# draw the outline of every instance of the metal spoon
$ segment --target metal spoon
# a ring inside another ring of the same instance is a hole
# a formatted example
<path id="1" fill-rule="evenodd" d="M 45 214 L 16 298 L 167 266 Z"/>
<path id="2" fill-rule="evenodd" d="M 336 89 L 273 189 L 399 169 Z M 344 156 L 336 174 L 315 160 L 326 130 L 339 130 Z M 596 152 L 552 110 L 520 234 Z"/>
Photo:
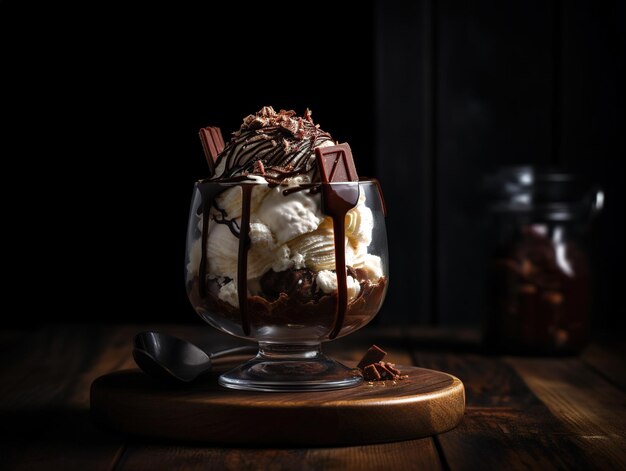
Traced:
<path id="1" fill-rule="evenodd" d="M 175 381 L 188 383 L 217 366 L 237 365 L 250 358 L 258 352 L 258 347 L 253 345 L 232 348 L 208 354 L 192 343 L 164 333 L 148 331 L 139 333 L 133 339 L 133 357 L 137 365 L 146 373 L 157 380 L 170 382 Z"/>

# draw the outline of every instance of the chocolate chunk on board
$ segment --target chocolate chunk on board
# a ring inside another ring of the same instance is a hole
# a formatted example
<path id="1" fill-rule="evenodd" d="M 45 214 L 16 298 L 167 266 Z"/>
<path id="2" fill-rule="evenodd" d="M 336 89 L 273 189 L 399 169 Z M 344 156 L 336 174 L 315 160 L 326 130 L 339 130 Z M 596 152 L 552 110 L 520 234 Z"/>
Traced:
<path id="1" fill-rule="evenodd" d="M 400 370 L 396 369 L 396 364 L 382 361 L 382 359 L 386 356 L 386 352 L 375 345 L 372 345 L 368 350 L 357 366 L 362 371 L 364 379 L 368 381 L 402 380 L 409 377 L 406 375 L 402 375 Z"/>
<path id="2" fill-rule="evenodd" d="M 225 145 L 221 131 L 219 127 L 214 127 L 208 126 L 199 130 L 199 135 L 203 148 L 211 176 L 214 174 L 215 168 L 215 162 L 218 156 L 224 149 Z"/>
<path id="3" fill-rule="evenodd" d="M 367 351 L 363 357 L 360 361 L 357 366 L 358 369 L 363 370 L 366 366 L 374 364 L 379 362 L 383 360 L 387 353 L 376 345 L 372 345 Z"/>
<path id="4" fill-rule="evenodd" d="M 395 369 L 395 364 L 387 362 L 382 362 L 380 363 L 384 363 L 385 368 L 393 374 L 397 376 L 401 376 L 401 372 L 396 368 Z"/>
<path id="5" fill-rule="evenodd" d="M 380 376 L 382 380 L 391 380 L 396 379 L 398 375 L 397 375 L 390 369 L 386 366 L 385 362 L 381 361 L 373 365 L 376 369 Z"/>
<path id="6" fill-rule="evenodd" d="M 346 142 L 335 146 L 319 147 L 315 149 L 316 157 L 319 170 L 321 177 L 323 183 L 342 182 L 354 182 L 359 181 L 350 147 Z"/>
<path id="7" fill-rule="evenodd" d="M 370 381 L 377 381 L 381 379 L 381 377 L 375 365 L 371 364 L 364 367 L 363 372 L 363 376 L 365 380 Z"/>

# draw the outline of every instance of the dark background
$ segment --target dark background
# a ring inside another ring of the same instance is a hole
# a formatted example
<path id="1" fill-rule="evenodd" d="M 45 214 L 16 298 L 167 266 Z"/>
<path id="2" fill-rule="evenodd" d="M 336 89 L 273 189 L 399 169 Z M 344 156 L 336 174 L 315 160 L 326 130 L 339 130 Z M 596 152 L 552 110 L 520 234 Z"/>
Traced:
<path id="1" fill-rule="evenodd" d="M 376 323 L 478 324 L 481 318 L 482 242 L 480 178 L 498 165 L 524 163 L 566 165 L 606 188 L 607 205 L 590 238 L 596 257 L 595 326 L 623 326 L 624 202 L 625 113 L 624 102 L 625 13 L 622 2 L 562 1 L 476 2 L 430 1 L 402 4 L 379 1 L 360 2 L 358 8 L 340 2 L 239 4 L 234 2 L 203 6 L 90 3 L 81 6 L 3 1 L 0 5 L 0 55 L 4 229 L 9 241 L 5 247 L 6 299 L 15 306 L 2 317 L 11 325 L 76 320 L 99 322 L 159 321 L 201 323 L 189 305 L 184 291 L 183 264 L 186 223 L 193 182 L 207 175 L 197 129 L 216 124 L 227 134 L 237 129 L 243 117 L 268 104 L 302 113 L 309 106 L 315 120 L 337 140 L 350 142 L 360 174 L 379 176 L 389 207 L 388 227 L 392 271 L 388 298 Z"/>

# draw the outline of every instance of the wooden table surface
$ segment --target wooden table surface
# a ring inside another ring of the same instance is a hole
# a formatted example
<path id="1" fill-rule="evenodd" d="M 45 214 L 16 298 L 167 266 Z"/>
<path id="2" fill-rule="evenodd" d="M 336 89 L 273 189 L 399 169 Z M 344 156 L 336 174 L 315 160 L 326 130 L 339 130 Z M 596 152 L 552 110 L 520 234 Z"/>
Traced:
<path id="1" fill-rule="evenodd" d="M 206 326 L 109 326 L 65 325 L 29 330 L 15 330 L 0 332 L 0 469 L 120 469 L 124 470 L 155 469 L 277 470 L 470 469 L 626 469 L 626 350 L 622 342 L 592 343 L 580 356 L 565 358 L 528 358 L 481 355 L 473 332 L 371 327 L 325 346 L 325 351 L 336 359 L 355 359 L 374 342 L 389 351 L 389 361 L 447 371 L 465 383 L 467 402 L 466 416 L 456 429 L 436 437 L 400 442 L 363 446 L 311 448 L 229 448 L 200 444 L 154 442 L 115 435 L 93 426 L 89 416 L 89 390 L 91 382 L 101 374 L 134 367 L 131 352 L 131 337 L 138 331 L 158 328 L 215 349 L 232 345 L 234 341 Z"/>

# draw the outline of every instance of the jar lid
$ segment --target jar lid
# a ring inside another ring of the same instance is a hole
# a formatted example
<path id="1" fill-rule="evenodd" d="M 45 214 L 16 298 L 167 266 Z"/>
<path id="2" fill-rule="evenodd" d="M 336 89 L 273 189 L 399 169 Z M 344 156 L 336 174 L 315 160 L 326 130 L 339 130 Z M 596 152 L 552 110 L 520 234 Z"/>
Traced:
<path id="1" fill-rule="evenodd" d="M 488 207 L 493 212 L 525 215 L 544 220 L 562 221 L 578 219 L 588 219 L 602 208 L 604 199 L 603 192 L 578 175 L 561 169 L 550 167 L 515 166 L 499 168 L 495 173 L 486 176 L 484 182 L 489 201 Z"/>

